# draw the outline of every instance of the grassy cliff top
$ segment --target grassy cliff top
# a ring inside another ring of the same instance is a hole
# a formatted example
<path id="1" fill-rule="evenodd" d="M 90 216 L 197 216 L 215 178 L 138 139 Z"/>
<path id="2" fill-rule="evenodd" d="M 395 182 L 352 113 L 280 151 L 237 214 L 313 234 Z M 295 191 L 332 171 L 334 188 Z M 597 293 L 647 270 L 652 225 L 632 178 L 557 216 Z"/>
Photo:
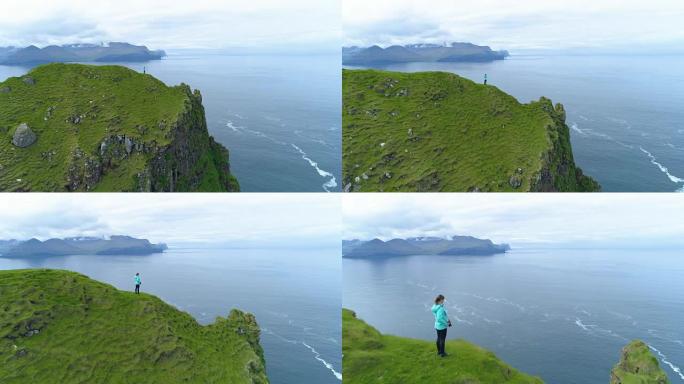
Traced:
<path id="1" fill-rule="evenodd" d="M 447 72 L 402 73 L 372 70 L 343 70 L 343 175 L 345 185 L 353 185 L 353 191 L 526 191 L 534 189 L 536 183 L 544 177 L 544 169 L 559 168 L 563 172 L 568 172 L 568 180 L 557 180 L 553 188 L 561 190 L 580 190 L 575 181 L 575 170 L 563 106 L 559 104 L 555 106 L 546 98 L 525 105 L 493 86 L 485 86 Z M 555 153 L 556 159 L 549 159 L 549 152 Z"/>
<path id="2" fill-rule="evenodd" d="M 170 87 L 150 75 L 145 75 L 121 66 L 101 66 L 74 64 L 49 64 L 37 67 L 24 76 L 10 78 L 0 84 L 0 190 L 60 191 L 67 189 L 69 176 L 74 180 L 74 174 L 101 184 L 97 186 L 89 185 L 88 190 L 118 191 L 135 189 L 134 178 L 149 171 L 150 162 L 160 155 L 160 151 L 176 140 L 189 149 L 203 153 L 199 163 L 191 165 L 199 169 L 186 170 L 188 174 L 217 173 L 216 168 L 227 167 L 228 153 L 214 150 L 206 131 L 204 111 L 191 111 L 192 107 L 201 108 L 201 95 L 193 94 L 187 85 Z M 191 116 L 205 130 L 194 137 L 183 137 L 176 128 L 179 118 Z M 26 146 L 17 146 L 15 132 L 27 126 L 33 133 L 36 141 Z M 212 185 L 202 190 L 218 190 L 219 185 Z"/>
<path id="3" fill-rule="evenodd" d="M 56 270 L 16 270 L 0 272 L 0 383 L 186 383 L 191 382 L 214 383 L 267 383 L 261 349 L 258 343 L 259 329 L 252 315 L 233 310 L 227 318 L 218 318 L 214 324 L 202 327 L 189 314 L 182 312 L 151 295 L 120 291 L 109 285 L 98 282 L 76 273 Z"/>
<path id="4" fill-rule="evenodd" d="M 542 383 L 541 379 L 529 376 L 519 372 L 502 362 L 491 352 L 462 340 L 448 340 L 446 346 L 446 351 L 450 355 L 443 359 L 436 355 L 435 342 L 384 335 L 355 316 L 354 312 L 344 309 L 343 314 L 343 373 L 345 383 L 357 384 L 382 382 L 395 384 L 432 383 L 475 384 L 532 383 L 537 384 Z"/>
<path id="5" fill-rule="evenodd" d="M 620 361 L 611 372 L 611 384 L 668 384 L 669 382 L 666 374 L 661 368 L 657 359 L 651 352 L 647 344 L 642 341 L 635 340 L 623 348 Z"/>

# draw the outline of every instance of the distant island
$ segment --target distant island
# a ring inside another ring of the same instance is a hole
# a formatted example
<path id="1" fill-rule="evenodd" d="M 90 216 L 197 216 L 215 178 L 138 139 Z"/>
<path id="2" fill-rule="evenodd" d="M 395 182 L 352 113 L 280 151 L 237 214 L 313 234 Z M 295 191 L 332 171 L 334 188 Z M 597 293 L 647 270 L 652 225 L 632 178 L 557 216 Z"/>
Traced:
<path id="1" fill-rule="evenodd" d="M 363 65 L 420 62 L 488 62 L 498 60 L 503 60 L 510 55 L 507 50 L 495 51 L 487 46 L 479 46 L 471 43 L 456 42 L 449 44 L 442 45 L 434 44 L 426 44 L 394 45 L 386 48 L 382 48 L 376 45 L 367 48 L 359 47 L 343 47 L 342 53 L 343 65 Z"/>
<path id="2" fill-rule="evenodd" d="M 450 238 L 428 237 L 417 237 L 405 239 L 393 239 L 386 241 L 375 239 L 369 241 L 353 240 L 343 241 L 342 248 L 343 258 L 382 258 L 418 255 L 443 255 L 447 256 L 468 255 L 491 255 L 503 253 L 511 249 L 508 244 L 496 244 L 487 239 L 480 239 L 469 236 L 454 236 Z"/>
<path id="3" fill-rule="evenodd" d="M 201 93 L 185 84 L 170 86 L 148 74 L 140 73 L 124 66 L 52 63 L 35 67 L 25 75 L 0 82 L 0 191 L 17 192 L 33 191 L 48 192 L 126 192 L 226 192 L 239 191 L 239 183 L 230 170 L 229 151 L 209 134 Z"/>
<path id="4" fill-rule="evenodd" d="M 0 311 L 0 354 L 3 362 L 0 366 L 0 382 L 5 384 L 42 383 L 161 383 L 268 384 L 264 354 L 260 342 L 260 328 L 254 315 L 233 308 L 225 317 L 219 315 L 212 324 L 201 325 L 190 315 L 147 293 L 136 294 L 124 291 L 74 272 L 44 269 L 0 270 L 0 306 L 6 310 Z"/>
<path id="5" fill-rule="evenodd" d="M 150 50 L 145 46 L 138 46 L 123 42 L 112 42 L 99 44 L 82 44 L 52 45 L 41 48 L 32 45 L 24 48 L 14 47 L 0 47 L 0 65 L 18 65 L 39 64 L 57 62 L 141 62 L 161 59 L 167 54 L 162 50 Z"/>
<path id="6" fill-rule="evenodd" d="M 0 242 L 0 256 L 10 258 L 44 257 L 72 255 L 147 255 L 162 252 L 168 248 L 165 243 L 154 244 L 146 239 L 139 239 L 128 236 L 112 236 L 108 239 L 93 237 L 74 237 L 62 239 L 55 238 L 42 241 L 34 238 L 26 241 L 9 240 Z"/>

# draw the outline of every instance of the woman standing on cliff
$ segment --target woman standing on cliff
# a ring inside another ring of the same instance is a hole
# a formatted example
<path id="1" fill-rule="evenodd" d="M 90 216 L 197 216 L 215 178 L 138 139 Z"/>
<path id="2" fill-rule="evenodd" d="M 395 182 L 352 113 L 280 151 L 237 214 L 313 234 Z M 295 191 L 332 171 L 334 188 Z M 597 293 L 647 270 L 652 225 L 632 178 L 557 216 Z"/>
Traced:
<path id="1" fill-rule="evenodd" d="M 140 290 L 141 280 L 140 273 L 136 273 L 135 278 L 134 276 L 135 286 L 135 293 L 137 294 L 141 293 L 139 292 Z"/>
<path id="2" fill-rule="evenodd" d="M 438 355 L 442 357 L 446 357 L 447 355 L 445 351 L 445 345 L 447 333 L 447 328 L 451 327 L 451 323 L 448 317 L 446 310 L 444 306 L 445 297 L 440 294 L 436 298 L 432 307 L 432 312 L 435 317 L 435 327 L 437 334 L 437 340 L 436 342 Z"/>

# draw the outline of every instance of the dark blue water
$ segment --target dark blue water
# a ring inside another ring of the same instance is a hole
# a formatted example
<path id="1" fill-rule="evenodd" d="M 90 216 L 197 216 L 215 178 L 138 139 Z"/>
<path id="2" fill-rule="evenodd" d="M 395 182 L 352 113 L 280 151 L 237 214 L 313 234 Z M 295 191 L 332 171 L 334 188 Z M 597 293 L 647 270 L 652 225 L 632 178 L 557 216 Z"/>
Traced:
<path id="1" fill-rule="evenodd" d="M 172 51 L 165 60 L 142 63 L 116 63 L 142 72 L 145 66 L 146 71 L 169 85 L 176 85 L 183 82 L 202 92 L 209 132 L 229 149 L 232 171 L 237 176 L 243 191 L 268 192 L 309 192 L 338 191 L 341 171 L 341 134 L 340 130 L 341 94 L 340 56 L 232 56 L 209 51 Z M 12 76 L 21 76 L 31 68 L 0 66 L 0 81 Z"/>
<path id="2" fill-rule="evenodd" d="M 264 348 L 268 375 L 273 384 L 308 383 L 338 383 L 337 372 L 341 372 L 341 333 L 340 329 L 341 281 L 339 250 L 293 251 L 263 250 L 172 249 L 162 254 L 147 256 L 71 256 L 26 261 L 0 258 L 0 269 L 35 268 L 55 268 L 76 271 L 123 289 L 132 290 L 134 272 L 140 272 L 143 280 L 142 291 L 154 294 L 180 309 L 188 312 L 203 324 L 212 323 L 217 316 L 226 316 L 233 307 L 254 313 L 262 329 L 261 344 Z"/>
<path id="3" fill-rule="evenodd" d="M 479 82 L 483 81 L 484 73 L 488 75 L 489 84 L 496 86 L 525 103 L 545 96 L 566 106 L 568 124 L 571 128 L 571 139 L 576 162 L 585 172 L 598 180 L 605 191 L 639 192 L 643 191 L 684 192 L 684 72 L 678 69 L 684 67 L 684 56 L 567 56 L 517 55 L 503 61 L 488 63 L 417 63 L 383 66 L 378 68 L 402 72 L 433 71 L 452 72 Z"/>
<path id="4" fill-rule="evenodd" d="M 440 292 L 447 297 L 447 309 L 454 325 L 449 331 L 448 338 L 464 338 L 493 351 L 506 362 L 525 372 L 541 376 L 547 383 L 564 384 L 609 383 L 610 369 L 619 361 L 621 348 L 633 339 L 642 339 L 650 345 L 673 383 L 684 383 L 684 278 L 684 261 L 681 250 L 664 251 L 586 250 L 516 250 L 507 254 L 489 257 L 473 256 L 456 257 L 420 256 L 374 261 L 343 259 L 343 306 L 356 311 L 359 317 L 387 333 L 430 340 L 434 338 L 434 318 L 429 309 L 435 296 Z"/>

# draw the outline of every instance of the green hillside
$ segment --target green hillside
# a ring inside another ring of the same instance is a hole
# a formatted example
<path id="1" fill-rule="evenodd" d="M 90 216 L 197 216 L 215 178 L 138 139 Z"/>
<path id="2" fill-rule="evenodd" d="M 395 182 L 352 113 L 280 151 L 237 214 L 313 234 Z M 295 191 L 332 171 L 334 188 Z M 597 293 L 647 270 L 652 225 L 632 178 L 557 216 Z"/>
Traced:
<path id="1" fill-rule="evenodd" d="M 601 187 L 575 166 L 563 106 L 544 98 L 525 105 L 495 87 L 478 84 L 453 74 L 440 72 L 404 73 L 369 70 L 343 70 L 343 180 L 346 191 L 595 191 Z"/>
<path id="2" fill-rule="evenodd" d="M 521 373 L 502 362 L 492 353 L 463 340 L 447 341 L 446 350 L 450 355 L 441 359 L 436 353 L 434 342 L 425 341 L 380 334 L 377 330 L 357 318 L 351 310 L 343 310 L 343 372 L 344 382 L 349 384 L 380 383 L 404 384 L 423 383 L 475 384 L 542 383 L 541 379 Z"/>
<path id="3" fill-rule="evenodd" d="M 109 285 L 97 282 L 77 273 L 54 270 L 15 270 L 0 272 L 0 382 L 8 384 L 39 383 L 230 383 L 267 383 L 263 354 L 259 342 L 259 328 L 253 315 L 233 310 L 227 318 L 218 318 L 212 325 L 200 326 L 189 314 L 180 311 L 153 296 L 120 291 Z"/>
<path id="4" fill-rule="evenodd" d="M 636 340 L 624 347 L 622 351 L 619 363 L 615 366 L 611 372 L 611 384 L 668 384 L 669 382 L 666 374 L 660 367 L 657 359 L 651 352 L 647 344 L 641 341 Z"/>
<path id="5" fill-rule="evenodd" d="M 169 87 L 153 77 L 119 66 L 96 66 L 73 64 L 48 64 L 34 69 L 22 77 L 10 78 L 0 84 L 0 191 L 235 191 L 239 189 L 236 179 L 230 174 L 227 150 L 209 136 L 200 93 L 185 85 Z"/>

